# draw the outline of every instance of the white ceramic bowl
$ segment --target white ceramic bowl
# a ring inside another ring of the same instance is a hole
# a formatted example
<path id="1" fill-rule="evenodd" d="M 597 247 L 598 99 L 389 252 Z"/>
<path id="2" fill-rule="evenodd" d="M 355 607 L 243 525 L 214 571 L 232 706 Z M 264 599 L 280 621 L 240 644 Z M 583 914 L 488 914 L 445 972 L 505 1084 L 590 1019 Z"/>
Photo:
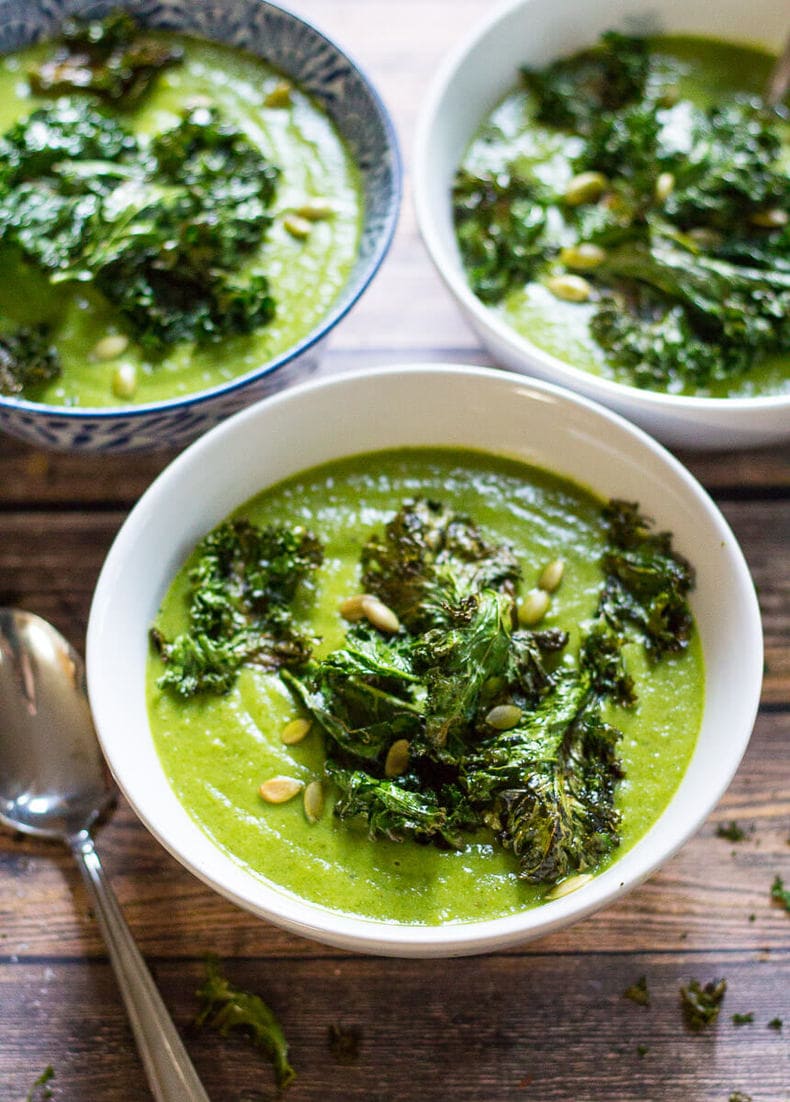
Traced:
<path id="1" fill-rule="evenodd" d="M 441 67 L 421 114 L 414 157 L 414 195 L 420 231 L 433 261 L 470 324 L 498 363 L 554 382 L 591 397 L 620 412 L 668 444 L 695 449 L 724 449 L 759 446 L 790 438 L 790 395 L 718 399 L 665 395 L 599 378 L 542 350 L 493 315 L 468 287 L 453 231 L 450 192 L 453 177 L 473 135 L 501 98 L 517 85 L 520 66 L 540 67 L 594 43 L 603 31 L 614 29 L 635 33 L 694 33 L 761 44 L 778 52 L 787 34 L 788 10 L 783 0 L 651 0 L 509 0 L 486 20 Z"/>
<path id="2" fill-rule="evenodd" d="M 133 12 L 144 26 L 175 31 L 249 51 L 266 59 L 324 108 L 342 136 L 358 170 L 364 206 L 356 259 L 347 281 L 322 318 L 296 344 L 250 370 L 224 382 L 182 396 L 131 405 L 104 408 L 53 406 L 21 397 L 0 395 L 0 429 L 44 448 L 66 451 L 119 454 L 182 446 L 230 414 L 316 371 L 330 336 L 364 292 L 376 274 L 393 238 L 400 206 L 401 172 L 397 138 L 386 107 L 362 70 L 338 46 L 312 24 L 269 0 L 176 0 L 125 0 L 123 7 Z M 98 18 L 120 5 L 113 0 L 0 0 L 0 56 L 56 34 L 65 17 L 84 13 Z"/>
<path id="3" fill-rule="evenodd" d="M 677 461 L 647 435 L 593 403 L 555 387 L 492 369 L 430 365 L 387 369 L 307 384 L 276 395 L 232 417 L 190 446 L 148 489 L 124 524 L 103 566 L 92 606 L 87 639 L 87 669 L 90 697 L 101 744 L 116 780 L 142 821 L 170 852 L 197 876 L 235 903 L 294 932 L 341 947 L 389 955 L 432 956 L 477 953 L 528 940 L 557 929 L 617 899 L 647 877 L 697 829 L 725 791 L 748 743 L 758 702 L 762 671 L 762 640 L 758 606 L 748 569 L 730 529 L 707 494 Z M 421 445 L 463 446 L 519 458 L 580 482 L 601 495 L 637 500 L 659 527 L 674 531 L 677 549 L 691 558 L 699 574 L 692 601 L 704 651 L 706 679 L 703 727 L 688 770 L 669 806 L 647 835 L 608 869 L 573 894 L 512 916 L 460 925 L 410 926 L 364 919 L 333 911 L 261 882 L 220 850 L 188 815 L 172 791 L 156 753 L 147 718 L 144 689 L 149 627 L 171 580 L 198 539 L 256 492 L 301 470 L 343 456 L 385 448 Z"/>

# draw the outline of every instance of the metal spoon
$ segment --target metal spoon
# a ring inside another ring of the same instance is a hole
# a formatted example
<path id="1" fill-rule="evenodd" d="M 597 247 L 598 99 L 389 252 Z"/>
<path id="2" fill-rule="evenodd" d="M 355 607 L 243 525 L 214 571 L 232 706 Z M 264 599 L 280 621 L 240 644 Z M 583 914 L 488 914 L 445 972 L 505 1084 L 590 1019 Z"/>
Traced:
<path id="1" fill-rule="evenodd" d="M 51 625 L 32 613 L 0 607 L 0 821 L 19 831 L 65 842 L 71 847 L 89 891 L 156 1102 L 210 1102 L 124 919 L 95 850 L 90 829 L 113 798 L 112 786 L 95 735 L 85 688 L 84 667 L 81 658 Z"/>

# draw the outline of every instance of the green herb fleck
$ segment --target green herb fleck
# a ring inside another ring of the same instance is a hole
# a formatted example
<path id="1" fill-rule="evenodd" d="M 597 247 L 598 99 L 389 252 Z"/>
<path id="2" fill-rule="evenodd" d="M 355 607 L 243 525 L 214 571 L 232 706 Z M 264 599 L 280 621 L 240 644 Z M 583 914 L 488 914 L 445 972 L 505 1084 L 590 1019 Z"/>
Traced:
<path id="1" fill-rule="evenodd" d="M 53 1067 L 49 1064 L 35 1081 L 32 1086 L 26 1097 L 26 1102 L 44 1102 L 44 1100 L 52 1098 L 53 1093 L 47 1084 L 53 1080 L 55 1076 Z"/>
<path id="2" fill-rule="evenodd" d="M 645 975 L 642 975 L 636 982 L 624 990 L 623 996 L 630 999 L 640 1005 L 646 1006 L 650 1005 L 650 998 Z"/>
<path id="3" fill-rule="evenodd" d="M 783 879 L 777 874 L 771 888 L 771 894 L 772 898 L 781 904 L 790 913 L 790 889 L 785 889 Z"/>
<path id="4" fill-rule="evenodd" d="M 780 1017 L 775 1017 L 768 1022 L 767 1025 L 768 1028 L 779 1031 L 783 1028 L 783 1021 Z"/>
<path id="5" fill-rule="evenodd" d="M 752 1102 L 752 1096 L 739 1091 L 734 1091 L 729 1097 L 729 1102 Z"/>
<path id="6" fill-rule="evenodd" d="M 649 1047 L 643 1044 L 639 1044 L 637 1047 L 637 1052 L 639 1057 L 642 1058 L 649 1052 Z"/>
<path id="7" fill-rule="evenodd" d="M 328 1047 L 337 1064 L 348 1065 L 356 1063 L 358 1059 L 362 1037 L 362 1030 L 357 1026 L 346 1027 L 333 1023 L 328 1026 Z"/>
<path id="8" fill-rule="evenodd" d="M 751 1011 L 746 1013 L 736 1013 L 732 1015 L 732 1023 L 737 1026 L 754 1023 L 754 1015 Z"/>
<path id="9" fill-rule="evenodd" d="M 716 834 L 718 837 L 726 839 L 733 843 L 741 841 L 746 837 L 746 832 L 733 820 L 727 825 L 721 824 L 717 827 Z"/>
<path id="10" fill-rule="evenodd" d="M 716 1021 L 727 988 L 726 979 L 714 980 L 702 986 L 696 979 L 692 979 L 689 984 L 680 986 L 680 999 L 685 1022 L 688 1028 L 694 1031 L 699 1031 Z"/>
<path id="11" fill-rule="evenodd" d="M 222 1036 L 226 1036 L 232 1031 L 238 1031 L 248 1036 L 254 1044 L 263 1049 L 273 1064 L 278 1088 L 282 1090 L 290 1085 L 296 1074 L 288 1061 L 288 1046 L 280 1024 L 274 1013 L 259 996 L 244 991 L 232 985 L 221 973 L 217 959 L 210 956 L 206 962 L 207 978 L 197 992 L 198 998 L 202 1000 L 202 1006 L 195 1020 L 198 1026 L 207 1025 L 218 1030 Z"/>

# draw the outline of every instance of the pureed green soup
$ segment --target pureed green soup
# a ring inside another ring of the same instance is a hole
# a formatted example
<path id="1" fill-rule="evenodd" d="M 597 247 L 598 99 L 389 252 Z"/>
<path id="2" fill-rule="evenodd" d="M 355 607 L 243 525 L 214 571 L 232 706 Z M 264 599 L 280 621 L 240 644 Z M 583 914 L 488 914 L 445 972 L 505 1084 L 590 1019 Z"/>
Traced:
<path id="1" fill-rule="evenodd" d="M 618 382 L 670 393 L 717 397 L 780 394 L 790 391 L 790 227 L 790 131 L 786 119 L 759 104 L 774 58 L 762 50 L 708 38 L 669 35 L 640 41 L 612 35 L 610 43 L 527 75 L 487 118 L 470 144 L 459 171 L 454 198 L 457 234 L 470 285 L 493 313 L 540 348 L 577 367 Z"/>
<path id="2" fill-rule="evenodd" d="M 0 242 L 0 315 L 4 329 L 48 325 L 47 338 L 57 351 L 62 367 L 61 376 L 34 388 L 26 387 L 22 396 L 57 406 L 104 407 L 160 401 L 213 387 L 258 367 L 294 346 L 326 315 L 347 280 L 356 259 L 363 203 L 358 170 L 331 120 L 308 95 L 284 82 L 281 74 L 257 57 L 222 45 L 175 34 L 145 34 L 182 54 L 180 62 L 164 68 L 136 103 L 105 104 L 104 108 L 143 142 L 176 126 L 188 109 L 217 111 L 222 126 L 236 128 L 280 171 L 269 213 L 273 221 L 258 245 L 242 254 L 232 278 L 242 283 L 254 272 L 266 277 L 275 306 L 274 316 L 251 332 L 232 332 L 215 341 L 177 340 L 150 351 L 111 302 L 89 282 L 69 281 L 52 284 L 41 269 L 25 260 L 18 249 Z M 51 42 L 0 58 L 0 133 L 38 108 L 51 107 L 56 99 L 32 93 L 27 73 L 54 51 Z M 129 337 L 117 343 L 114 355 L 112 337 Z M 308 217 L 293 215 L 307 205 Z M 234 308 L 220 303 L 220 314 Z"/>
<path id="3" fill-rule="evenodd" d="M 304 715 L 279 675 L 246 666 L 227 695 L 202 693 L 185 700 L 156 684 L 166 668 L 153 647 L 148 668 L 148 707 L 152 733 L 165 771 L 182 805 L 218 846 L 256 876 L 331 909 L 384 920 L 420 924 L 469 921 L 510 914 L 542 902 L 552 885 L 527 883 L 517 875 L 518 860 L 496 844 L 490 831 L 465 836 L 460 850 L 382 838 L 369 841 L 365 827 L 336 819 L 331 810 L 338 793 L 327 783 L 325 813 L 313 824 L 306 818 L 301 794 L 281 805 L 268 804 L 258 795 L 262 781 L 284 775 L 306 783 L 323 778 L 326 745 L 318 723 L 298 745 L 284 745 L 280 736 L 289 721 Z M 475 520 L 485 537 L 510 544 L 522 573 L 521 594 L 531 590 L 545 565 L 561 556 L 566 566 L 561 583 L 551 596 L 550 609 L 535 630 L 565 628 L 571 637 L 565 651 L 576 654 L 582 628 L 594 614 L 602 577 L 599 561 L 606 542 L 599 499 L 575 484 L 515 461 L 467 451 L 414 449 L 364 455 L 311 469 L 261 493 L 233 514 L 261 525 L 299 523 L 318 537 L 324 547 L 323 562 L 297 597 L 297 615 L 319 639 L 314 656 L 321 659 L 341 645 L 349 625 L 338 612 L 342 601 L 361 590 L 360 548 L 373 533 L 381 533 L 405 499 L 432 498 Z M 600 869 L 635 843 L 661 814 L 685 771 L 701 721 L 704 675 L 700 644 L 694 631 L 687 649 L 651 664 L 640 642 L 627 643 L 624 654 L 639 695 L 633 708 L 606 706 L 606 717 L 624 732 L 617 749 L 624 771 L 615 800 L 622 817 L 620 847 L 599 862 Z M 188 627 L 189 572 L 196 560 L 194 553 L 174 579 L 157 618 L 156 628 L 170 640 Z"/>

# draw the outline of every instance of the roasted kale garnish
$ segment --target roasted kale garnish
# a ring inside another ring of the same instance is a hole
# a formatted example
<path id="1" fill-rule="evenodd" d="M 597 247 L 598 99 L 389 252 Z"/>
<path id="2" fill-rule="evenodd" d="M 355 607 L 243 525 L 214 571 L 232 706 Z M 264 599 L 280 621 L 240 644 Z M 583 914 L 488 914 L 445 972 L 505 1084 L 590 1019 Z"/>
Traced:
<path id="1" fill-rule="evenodd" d="M 149 141 L 131 134 L 122 123 L 88 100 L 62 98 L 13 125 L 0 142 L 0 241 L 17 249 L 25 260 L 42 270 L 52 284 L 91 282 L 121 312 L 134 336 L 148 353 L 158 354 L 177 341 L 211 342 L 230 335 L 248 333 L 272 320 L 274 305 L 265 275 L 245 270 L 247 260 L 262 241 L 271 222 L 269 212 L 279 172 L 246 136 L 214 110 L 200 107 L 186 112 L 175 126 Z"/>
<path id="2" fill-rule="evenodd" d="M 591 332 L 617 364 L 629 368 L 637 379 L 655 385 L 691 381 L 700 386 L 742 374 L 752 365 L 756 356 L 765 357 L 790 350 L 790 271 L 737 264 L 703 253 L 684 242 L 655 231 L 649 243 L 637 239 L 612 249 L 600 271 L 613 279 L 619 291 L 604 297 L 591 323 Z"/>
<path id="3" fill-rule="evenodd" d="M 29 78 L 32 90 L 38 95 L 62 96 L 77 93 L 90 93 L 103 100 L 129 107 L 139 101 L 148 89 L 154 77 L 164 69 L 180 62 L 183 52 L 180 47 L 141 31 L 133 16 L 125 11 L 115 11 L 101 20 L 82 21 L 68 18 L 62 25 L 55 53 L 31 69 Z"/>
<path id="4" fill-rule="evenodd" d="M 381 533 L 368 538 L 361 555 L 363 588 L 397 613 L 401 628 L 388 634 L 363 620 L 350 625 L 344 645 L 325 657 L 280 671 L 298 704 L 319 724 L 326 738 L 326 771 L 336 790 L 335 815 L 362 824 L 370 835 L 457 847 L 474 832 L 490 832 L 517 858 L 519 875 L 526 880 L 550 884 L 572 874 L 594 868 L 619 842 L 619 817 L 614 798 L 622 772 L 617 753 L 620 732 L 605 719 L 606 704 L 633 705 L 637 696 L 622 653 L 627 639 L 639 639 L 654 659 L 688 644 L 692 623 L 685 596 L 694 581 L 689 566 L 672 551 L 668 535 L 650 532 L 647 520 L 630 504 L 612 501 L 601 515 L 606 547 L 601 562 L 604 579 L 594 620 L 585 628 L 574 661 L 562 662 L 570 638 L 559 629 L 528 630 L 519 626 L 517 592 L 521 571 L 511 548 L 490 539 L 470 518 L 454 514 L 440 503 L 419 499 L 405 502 Z M 398 746 L 404 751 L 399 768 L 392 769 L 391 755 Z"/>
<path id="5" fill-rule="evenodd" d="M 57 352 L 50 342 L 48 328 L 44 326 L 18 328 L 7 332 L 0 332 L 0 394 L 13 395 L 34 393 L 42 386 L 61 375 L 61 366 Z"/>
<path id="6" fill-rule="evenodd" d="M 537 100 L 536 117 L 546 124 L 584 133 L 591 127 L 602 111 L 612 111 L 640 99 L 643 94 L 649 70 L 648 48 L 645 40 L 608 31 L 602 37 L 599 45 L 570 57 L 561 59 L 542 70 L 522 69 L 522 80 Z"/>
<path id="7" fill-rule="evenodd" d="M 698 1032 L 714 1022 L 718 1017 L 721 1005 L 728 985 L 724 979 L 711 981 L 702 986 L 697 979 L 692 979 L 689 984 L 680 986 L 680 1002 L 685 1023 L 690 1030 Z"/>
<path id="8" fill-rule="evenodd" d="M 652 532 L 649 519 L 641 515 L 637 504 L 612 499 L 602 512 L 608 529 L 608 546 L 601 561 L 605 579 L 599 603 L 599 611 L 605 621 L 615 632 L 622 633 L 626 625 L 637 631 L 649 655 L 655 659 L 687 648 L 693 629 L 693 618 L 686 598 L 694 583 L 694 570 L 686 560 L 672 549 L 670 532 Z"/>
<path id="9" fill-rule="evenodd" d="M 729 96 L 707 110 L 686 100 L 675 104 L 665 93 L 667 76 L 646 41 L 610 33 L 593 48 L 523 75 L 537 121 L 574 135 L 568 164 L 575 176 L 564 189 L 551 188 L 537 166 L 520 154 L 510 163 L 457 173 L 453 196 L 457 238 L 471 288 L 485 303 L 496 304 L 529 281 L 542 280 L 559 296 L 594 304 L 588 330 L 620 377 L 643 388 L 673 391 L 707 391 L 742 376 L 757 363 L 790 353 L 790 181 L 782 158 L 787 126 L 782 114 L 753 97 Z M 580 246 L 597 248 L 594 261 L 577 260 Z M 563 292 L 564 267 L 573 274 L 576 285 Z M 593 178 L 589 195 L 579 190 L 585 175 Z"/>
<path id="10" fill-rule="evenodd" d="M 155 626 L 151 632 L 152 641 L 166 668 L 158 684 L 184 698 L 203 692 L 226 693 L 233 687 L 242 665 L 252 665 L 271 670 L 285 666 L 303 664 L 310 656 L 311 642 L 294 624 L 292 604 L 300 585 L 321 562 L 322 550 L 314 536 L 303 529 L 280 526 L 259 527 L 242 518 L 221 524 L 204 538 L 195 550 L 195 562 L 190 571 L 189 628 L 169 642 Z"/>
<path id="11" fill-rule="evenodd" d="M 456 234 L 469 281 L 474 291 L 483 302 L 492 303 L 500 301 L 512 287 L 522 286 L 534 277 L 548 254 L 543 238 L 546 222 L 546 214 L 538 199 L 535 183 L 510 171 L 472 173 L 462 170 L 457 175 L 453 189 L 453 206 Z"/>
<path id="12" fill-rule="evenodd" d="M 198 1026 L 207 1025 L 219 1031 L 222 1036 L 228 1036 L 231 1032 L 244 1034 L 257 1046 L 262 1048 L 273 1064 L 278 1088 L 283 1091 L 294 1081 L 296 1074 L 288 1059 L 288 1044 L 279 1021 L 274 1013 L 259 996 L 243 990 L 230 983 L 221 973 L 218 961 L 210 956 L 206 962 L 206 978 L 196 993 L 202 1005 L 195 1021 Z"/>

